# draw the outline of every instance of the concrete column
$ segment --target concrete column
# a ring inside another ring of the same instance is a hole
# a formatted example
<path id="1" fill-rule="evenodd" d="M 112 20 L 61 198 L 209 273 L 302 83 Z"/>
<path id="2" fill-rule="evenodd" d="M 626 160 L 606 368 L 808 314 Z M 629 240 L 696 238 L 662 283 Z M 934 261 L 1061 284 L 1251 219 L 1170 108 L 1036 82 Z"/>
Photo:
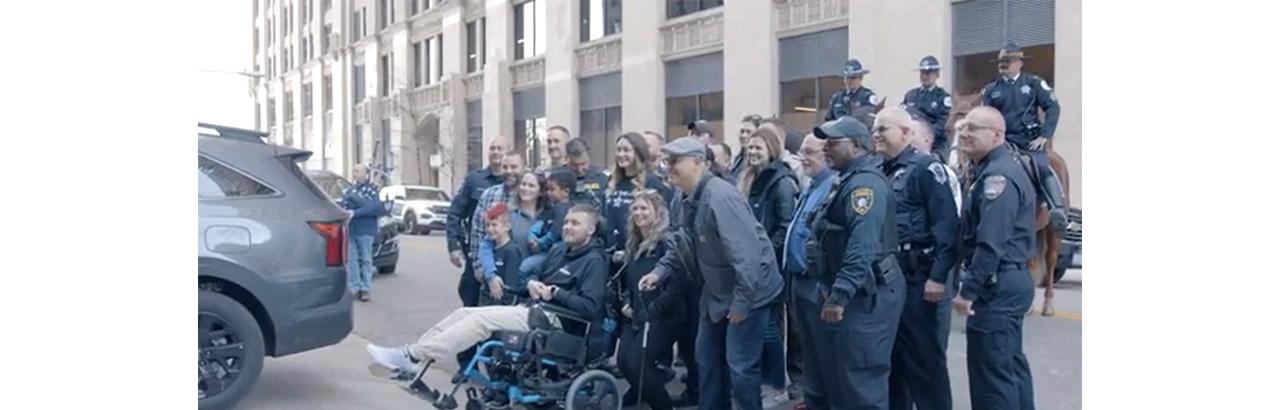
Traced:
<path id="1" fill-rule="evenodd" d="M 302 108 L 303 104 L 302 97 L 303 88 L 302 73 L 302 68 L 295 69 L 288 77 L 286 81 L 290 84 L 292 99 L 291 109 L 293 114 L 293 128 L 290 134 L 292 141 L 291 147 L 302 148 L 302 126 L 304 119 Z"/>
<path id="2" fill-rule="evenodd" d="M 933 55 L 944 65 L 943 70 L 950 70 L 951 54 L 951 1 L 911 0 L 892 1 L 874 0 L 851 0 L 849 23 L 849 56 L 858 59 L 871 73 L 865 77 L 863 84 L 887 100 L 885 106 L 898 105 L 907 91 L 920 85 L 916 68 L 920 59 L 927 55 Z M 950 90 L 950 75 L 943 73 L 938 84 Z"/>
<path id="3" fill-rule="evenodd" d="M 547 126 L 560 125 L 570 130 L 571 135 L 578 135 L 580 105 L 575 50 L 579 42 L 579 20 L 580 12 L 578 0 L 547 0 L 547 33 L 545 59 L 545 81 L 544 79 Z"/>
<path id="4" fill-rule="evenodd" d="M 456 187 L 460 186 L 467 172 L 465 160 L 468 154 L 466 140 L 466 118 L 465 91 L 462 80 L 464 75 L 466 59 L 466 40 L 464 11 L 460 1 L 448 9 L 442 19 L 442 55 L 443 87 L 448 90 L 449 107 L 442 111 L 440 121 L 440 136 L 441 152 L 444 160 L 440 175 L 441 188 L 454 193 Z"/>
<path id="5" fill-rule="evenodd" d="M 622 15 L 623 22 L 622 39 L 621 73 L 622 77 L 622 130 L 666 130 L 666 118 L 665 69 L 660 55 L 662 47 L 659 26 L 665 23 L 665 2 L 657 1 L 624 1 Z"/>
<path id="6" fill-rule="evenodd" d="M 483 106 L 485 112 L 483 118 L 483 146 L 487 147 L 492 139 L 498 135 L 513 139 L 514 123 L 511 88 L 512 80 L 509 67 L 512 59 L 513 27 L 512 21 L 513 11 L 510 1 L 499 1 L 491 0 L 486 3 L 485 24 L 485 38 L 483 42 L 485 52 Z M 483 157 L 483 166 L 488 166 L 488 155 Z"/>
<path id="7" fill-rule="evenodd" d="M 726 137 L 736 134 L 737 121 L 748 114 L 772 115 L 777 113 L 779 96 L 778 65 L 778 41 L 775 34 L 776 24 L 773 2 L 757 1 L 727 3 L 724 9 L 724 132 Z M 738 138 L 723 138 L 737 152 L 740 148 Z"/>
<path id="8" fill-rule="evenodd" d="M 1072 1 L 1056 1 L 1055 6 L 1055 42 L 1054 71 L 1055 83 L 1051 85 L 1061 107 L 1061 116 L 1054 136 L 1052 148 L 1066 160 L 1071 176 L 1070 197 L 1072 206 L 1082 208 L 1082 90 L 1082 35 L 1082 10 L 1080 2 Z"/>
<path id="9" fill-rule="evenodd" d="M 390 86 L 391 97 L 397 100 L 397 111 L 389 113 L 391 130 L 389 143 L 390 163 L 392 168 L 390 178 L 393 184 L 413 183 L 418 185 L 422 182 L 417 170 L 417 164 L 412 149 L 416 148 L 412 135 L 415 126 L 407 94 L 412 88 L 413 70 L 414 64 L 408 26 L 403 24 L 392 32 L 391 38 L 393 82 Z M 406 16 L 409 10 L 405 2 L 398 2 L 397 17 Z M 384 110 L 389 110 L 393 107 L 384 107 Z M 414 178 L 408 182 L 406 178 Z"/>

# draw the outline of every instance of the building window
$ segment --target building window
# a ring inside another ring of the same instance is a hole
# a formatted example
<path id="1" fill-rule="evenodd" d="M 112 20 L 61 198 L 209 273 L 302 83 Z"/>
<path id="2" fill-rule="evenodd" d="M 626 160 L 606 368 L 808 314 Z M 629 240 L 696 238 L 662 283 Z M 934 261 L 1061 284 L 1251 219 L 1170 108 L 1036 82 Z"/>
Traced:
<path id="1" fill-rule="evenodd" d="M 261 128 L 261 113 L 262 115 L 261 108 L 262 108 L 260 103 L 255 102 L 255 112 L 254 110 L 255 118 L 255 129 L 260 130 Z"/>
<path id="2" fill-rule="evenodd" d="M 368 37 L 368 29 L 367 31 L 368 24 L 367 7 L 361 7 L 361 38 Z"/>
<path id="3" fill-rule="evenodd" d="M 313 92 L 311 85 L 308 81 L 307 83 L 303 83 L 302 96 L 302 107 L 303 117 L 307 118 L 311 117 L 313 110 L 312 102 Z"/>
<path id="4" fill-rule="evenodd" d="M 797 129 L 808 129 L 820 122 L 824 118 L 829 106 L 831 96 L 844 88 L 843 79 L 839 76 L 826 76 L 817 78 L 800 79 L 781 83 L 780 90 L 780 104 L 778 112 L 790 128 Z"/>
<path id="5" fill-rule="evenodd" d="M 353 69 L 353 81 L 354 85 L 353 96 L 353 104 L 358 104 L 365 100 L 365 69 L 364 65 L 356 65 Z"/>
<path id="6" fill-rule="evenodd" d="M 328 54 L 330 43 L 329 43 L 332 32 L 332 25 L 325 24 L 322 28 L 321 49 L 321 54 Z"/>
<path id="7" fill-rule="evenodd" d="M 267 124 L 268 128 L 274 127 L 276 118 L 275 113 L 276 113 L 275 106 L 276 108 L 276 103 L 274 98 L 269 98 L 267 104 Z"/>
<path id="8" fill-rule="evenodd" d="M 258 0 L 253 0 L 253 17 L 257 17 L 259 13 L 259 4 Z"/>
<path id="9" fill-rule="evenodd" d="M 379 95 L 384 97 L 389 95 L 390 85 L 392 81 L 391 76 L 391 66 L 390 68 L 391 54 L 380 56 L 379 65 Z"/>
<path id="10" fill-rule="evenodd" d="M 433 84 L 441 81 L 443 77 L 443 46 L 442 48 L 443 34 L 435 36 L 431 41 L 429 49 L 432 57 L 432 62 L 430 66 L 432 70 L 428 76 L 429 82 Z"/>
<path id="11" fill-rule="evenodd" d="M 483 166 L 484 151 L 483 153 L 483 104 L 481 100 L 466 102 L 465 108 L 466 112 L 467 135 L 466 144 L 466 161 L 468 173 L 469 172 L 479 169 Z"/>
<path id="12" fill-rule="evenodd" d="M 580 0 L 580 42 L 588 42 L 606 36 L 612 35 L 621 32 L 622 26 L 621 12 L 622 14 L 621 0 Z"/>
<path id="13" fill-rule="evenodd" d="M 423 5 L 423 9 L 424 11 L 429 10 L 433 7 L 436 0 L 422 0 Z M 418 0 L 413 0 L 416 1 Z"/>
<path id="14" fill-rule="evenodd" d="M 353 155 L 354 162 L 361 163 L 365 162 L 363 155 L 363 137 L 364 125 L 354 125 L 353 137 L 354 151 L 354 157 Z"/>
<path id="15" fill-rule="evenodd" d="M 545 117 L 539 117 L 535 118 L 515 120 L 514 131 L 519 145 L 516 149 L 523 148 L 527 166 L 531 169 L 538 167 L 544 162 L 544 151 L 545 131 L 547 126 Z"/>
<path id="16" fill-rule="evenodd" d="M 307 1 L 301 1 L 301 23 L 304 27 L 309 21 L 309 17 L 310 11 L 309 4 L 309 0 Z"/>
<path id="17" fill-rule="evenodd" d="M 291 62 L 292 58 L 292 51 L 290 47 L 286 46 L 284 50 L 283 61 L 284 59 L 282 70 L 281 68 L 282 73 L 287 72 L 292 68 Z"/>
<path id="18" fill-rule="evenodd" d="M 622 134 L 622 107 L 616 106 L 590 110 L 580 111 L 580 137 L 587 141 L 590 148 L 591 164 L 611 164 L 612 152 L 616 143 L 615 139 Z"/>
<path id="19" fill-rule="evenodd" d="M 419 1 L 417 0 L 409 0 L 410 13 L 409 16 L 410 17 L 417 15 L 419 11 Z"/>
<path id="20" fill-rule="evenodd" d="M 483 48 L 485 19 L 482 18 L 467 24 L 467 73 L 473 73 L 482 69 L 484 62 Z"/>
<path id="21" fill-rule="evenodd" d="M 322 100 L 323 108 L 326 112 L 332 109 L 332 79 L 331 75 L 324 75 L 322 82 Z"/>
<path id="22" fill-rule="evenodd" d="M 725 0 L 667 0 L 667 18 L 669 19 L 681 16 L 711 9 L 723 6 Z"/>
<path id="23" fill-rule="evenodd" d="M 414 88 L 422 86 L 423 72 L 426 67 L 424 60 L 423 46 L 426 41 L 413 43 L 412 61 L 413 77 L 413 84 Z"/>
<path id="24" fill-rule="evenodd" d="M 253 46 L 254 54 L 256 55 L 259 51 L 259 30 L 256 26 L 253 31 Z"/>
<path id="25" fill-rule="evenodd" d="M 378 31 L 386 29 L 389 23 L 389 15 L 390 11 L 389 6 L 389 0 L 379 0 L 379 4 L 378 11 L 379 14 L 378 19 Z"/>
<path id="26" fill-rule="evenodd" d="M 687 134 L 687 124 L 699 120 L 704 120 L 710 123 L 714 132 L 715 141 L 720 142 L 724 141 L 723 126 L 723 91 L 707 93 L 667 99 L 667 135 L 670 140 Z"/>
<path id="27" fill-rule="evenodd" d="M 381 131 L 376 145 L 377 149 L 372 153 L 375 157 L 373 162 L 376 164 L 376 168 L 383 171 L 391 170 L 390 146 L 391 136 L 390 124 L 390 119 L 383 119 L 380 123 Z"/>
<path id="28" fill-rule="evenodd" d="M 331 5 L 332 1 L 330 0 L 321 0 L 322 10 L 323 11 L 327 11 L 331 9 Z"/>
<path id="29" fill-rule="evenodd" d="M 286 123 L 290 123 L 294 120 L 293 115 L 294 114 L 293 107 L 293 94 L 290 90 L 284 93 L 284 118 Z"/>
<path id="30" fill-rule="evenodd" d="M 544 0 L 533 0 L 515 6 L 514 35 L 515 59 L 520 60 L 537 56 L 545 53 L 546 13 Z"/>

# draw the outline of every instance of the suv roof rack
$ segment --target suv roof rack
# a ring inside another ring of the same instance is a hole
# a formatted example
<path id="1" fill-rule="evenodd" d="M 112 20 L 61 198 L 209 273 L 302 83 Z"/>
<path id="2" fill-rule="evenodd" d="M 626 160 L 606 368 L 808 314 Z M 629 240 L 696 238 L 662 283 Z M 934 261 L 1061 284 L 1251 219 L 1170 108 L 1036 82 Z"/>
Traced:
<path id="1" fill-rule="evenodd" d="M 229 138 L 262 144 L 266 144 L 264 139 L 270 135 L 264 132 L 227 126 L 198 122 L 198 127 L 215 131 L 217 134 L 198 133 L 198 135 L 204 136 Z"/>

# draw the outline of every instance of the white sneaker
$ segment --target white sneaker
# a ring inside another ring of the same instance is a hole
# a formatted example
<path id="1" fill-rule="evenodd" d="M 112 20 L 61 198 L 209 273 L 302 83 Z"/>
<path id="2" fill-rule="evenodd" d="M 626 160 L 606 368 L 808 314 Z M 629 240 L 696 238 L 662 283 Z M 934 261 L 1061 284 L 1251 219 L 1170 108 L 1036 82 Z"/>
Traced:
<path id="1" fill-rule="evenodd" d="M 412 374 L 416 373 L 418 366 L 411 358 L 406 347 L 385 347 L 369 344 L 365 347 L 375 363 L 392 370 L 396 372 Z"/>
<path id="2" fill-rule="evenodd" d="M 779 390 L 769 387 L 764 387 L 762 390 L 762 408 L 767 409 L 780 406 L 790 401 L 788 393 L 784 390 Z"/>

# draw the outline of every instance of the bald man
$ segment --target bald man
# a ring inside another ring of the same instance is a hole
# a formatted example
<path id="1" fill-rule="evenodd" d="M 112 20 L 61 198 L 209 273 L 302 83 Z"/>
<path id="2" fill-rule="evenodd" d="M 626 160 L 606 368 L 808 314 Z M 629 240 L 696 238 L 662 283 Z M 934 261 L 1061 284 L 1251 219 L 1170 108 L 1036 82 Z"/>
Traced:
<path id="1" fill-rule="evenodd" d="M 1022 347 L 1023 316 L 1033 302 L 1035 289 L 1026 266 L 1034 251 L 1036 193 L 1028 174 L 1013 158 L 1012 150 L 1005 144 L 1005 125 L 1003 115 L 989 107 L 978 107 L 957 125 L 958 149 L 974 163 L 974 182 L 963 212 L 960 254 L 968 273 L 953 304 L 955 311 L 967 317 L 966 334 L 971 407 L 977 409 L 1034 409 L 1031 371 Z"/>
<path id="2" fill-rule="evenodd" d="M 479 244 L 471 235 L 477 228 L 482 230 L 483 226 L 477 227 L 471 226 L 472 218 L 477 209 L 477 205 L 484 191 L 490 187 L 504 182 L 501 168 L 503 155 L 512 148 L 511 140 L 503 136 L 497 136 L 492 139 L 488 148 L 488 164 L 486 168 L 474 171 L 467 175 L 462 185 L 455 194 L 448 212 L 446 223 L 447 242 L 451 263 L 456 267 L 463 268 L 458 287 L 458 294 L 464 306 L 477 306 L 480 290 L 480 283 L 475 278 L 474 269 Z"/>
<path id="3" fill-rule="evenodd" d="M 906 279 L 906 302 L 898 324 L 889 379 L 891 409 L 911 409 L 912 405 L 921 410 L 952 409 L 952 401 L 946 358 L 946 349 L 950 326 L 950 312 L 948 304 L 943 302 L 950 273 L 955 264 L 954 249 L 959 220 L 945 167 L 938 159 L 913 147 L 910 142 L 915 139 L 914 121 L 903 108 L 891 107 L 879 112 L 874 121 L 873 134 L 877 152 L 885 158 L 882 169 L 895 191 L 898 239 L 896 256 Z"/>
<path id="4" fill-rule="evenodd" d="M 940 152 L 948 154 L 944 156 L 939 152 L 930 152 L 933 146 L 935 136 L 934 136 L 931 125 L 922 119 L 914 119 L 911 126 L 915 133 L 915 138 L 912 139 L 911 144 L 917 150 L 923 153 L 929 153 L 945 164 L 949 164 L 948 156 L 953 155 L 953 151 L 949 147 Z M 963 193 L 955 171 L 948 165 L 945 169 L 952 192 L 954 201 L 956 205 L 957 214 L 959 214 L 962 206 L 962 201 Z"/>
<path id="5" fill-rule="evenodd" d="M 369 167 L 363 164 L 357 164 L 353 170 L 354 185 L 346 189 L 340 202 L 343 208 L 347 210 L 350 216 L 349 227 L 349 246 L 350 254 L 348 262 L 349 287 L 359 301 L 365 302 L 369 301 L 374 267 L 372 259 L 373 253 L 372 246 L 378 231 L 378 217 L 388 214 L 389 210 L 378 197 L 379 188 L 371 181 Z"/>

